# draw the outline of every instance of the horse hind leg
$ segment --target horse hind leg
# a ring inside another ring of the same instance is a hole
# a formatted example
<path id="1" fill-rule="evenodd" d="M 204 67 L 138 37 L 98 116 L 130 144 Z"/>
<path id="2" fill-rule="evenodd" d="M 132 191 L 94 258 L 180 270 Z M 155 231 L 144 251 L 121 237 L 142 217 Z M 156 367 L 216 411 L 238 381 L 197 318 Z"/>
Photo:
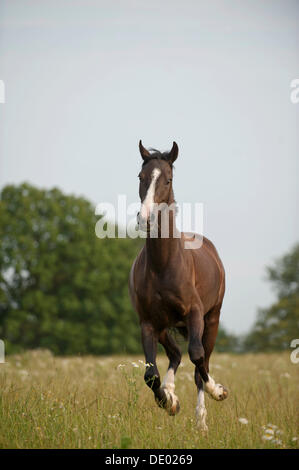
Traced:
<path id="1" fill-rule="evenodd" d="M 215 307 L 205 315 L 204 320 L 204 329 L 203 333 L 202 342 L 205 353 L 205 366 L 207 373 L 209 372 L 209 360 L 215 344 L 218 330 L 220 311 L 221 305 Z M 208 380 L 204 382 L 204 389 L 214 400 L 221 401 L 227 398 L 228 394 L 228 390 L 220 383 L 215 383 L 215 380 L 208 374 Z"/>
<path id="2" fill-rule="evenodd" d="M 206 423 L 207 413 L 207 411 L 205 405 L 205 401 L 203 383 L 201 377 L 197 368 L 195 368 L 195 382 L 197 386 L 198 392 L 198 398 L 196 408 L 196 420 L 197 426 L 201 431 L 206 432 L 208 431 L 208 427 Z"/>
<path id="3" fill-rule="evenodd" d="M 181 361 L 181 352 L 178 346 L 172 337 L 167 330 L 163 330 L 159 337 L 159 341 L 163 346 L 169 359 L 169 366 L 166 374 L 163 380 L 161 387 L 161 395 L 166 398 L 166 403 L 165 400 L 159 401 L 159 397 L 155 398 L 160 407 L 161 406 L 166 409 L 168 413 L 172 416 L 178 413 L 180 409 L 179 398 L 174 394 L 175 387 L 174 380 L 177 369 Z"/>
<path id="4" fill-rule="evenodd" d="M 195 373 L 194 377 L 198 392 L 198 398 L 196 408 L 196 415 L 197 427 L 204 432 L 208 430 L 206 423 L 207 412 L 204 401 L 204 393 L 203 382 L 207 382 L 209 379 L 208 374 L 205 368 L 205 354 L 202 342 L 202 338 L 204 327 L 204 322 L 202 309 L 199 306 L 192 309 L 189 314 L 187 319 L 188 325 L 189 344 L 188 349 L 190 359 L 195 366 Z"/>
<path id="5" fill-rule="evenodd" d="M 204 400 L 204 390 L 208 392 L 214 399 L 219 400 L 226 398 L 227 392 L 221 384 L 216 384 L 212 378 L 208 373 L 209 358 L 215 342 L 213 344 L 207 330 L 204 336 L 205 322 L 202 307 L 198 306 L 191 310 L 187 318 L 188 324 L 189 342 L 188 351 L 191 360 L 195 366 L 195 381 L 198 391 L 198 399 L 196 409 L 197 426 L 203 431 L 207 431 L 206 419 L 207 415 Z M 210 338 L 208 345 L 212 346 L 210 351 L 208 347 L 207 355 L 206 354 L 204 345 L 207 346 L 207 339 Z"/>

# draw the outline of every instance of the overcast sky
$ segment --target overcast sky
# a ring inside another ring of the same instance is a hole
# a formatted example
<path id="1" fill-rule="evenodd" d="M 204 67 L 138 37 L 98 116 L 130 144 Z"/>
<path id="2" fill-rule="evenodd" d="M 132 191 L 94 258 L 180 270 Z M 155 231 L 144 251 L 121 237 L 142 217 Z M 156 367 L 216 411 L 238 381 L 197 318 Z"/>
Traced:
<path id="1" fill-rule="evenodd" d="M 290 101 L 290 82 L 299 76 L 299 2 L 295 0 L 190 1 L 172 0 L 113 0 L 2 0 L 0 4 L 0 77 L 6 85 L 6 104 L 0 104 L 0 186 L 27 181 L 42 188 L 57 186 L 67 193 L 86 196 L 95 204 L 102 202 L 116 203 L 118 194 L 126 194 L 130 203 L 138 200 L 138 175 L 140 164 L 138 142 L 141 137 L 145 146 L 166 150 L 176 141 L 180 150 L 174 177 L 174 190 L 177 202 L 204 202 L 205 220 L 204 232 L 215 244 L 226 268 L 227 288 L 222 313 L 222 324 L 233 332 L 245 333 L 256 319 L 257 308 L 269 305 L 276 298 L 265 278 L 265 266 L 289 250 L 298 239 L 299 105 Z"/>

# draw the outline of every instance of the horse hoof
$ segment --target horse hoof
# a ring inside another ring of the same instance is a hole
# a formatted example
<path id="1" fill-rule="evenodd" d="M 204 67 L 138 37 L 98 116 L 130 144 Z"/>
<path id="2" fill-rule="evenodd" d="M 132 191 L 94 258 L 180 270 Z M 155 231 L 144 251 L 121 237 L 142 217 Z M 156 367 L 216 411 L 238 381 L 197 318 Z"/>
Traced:
<path id="1" fill-rule="evenodd" d="M 155 398 L 156 404 L 157 402 L 158 407 L 163 408 L 165 409 L 166 407 L 166 400 L 164 399 L 160 399 L 160 398 L 156 396 Z"/>
<path id="2" fill-rule="evenodd" d="M 208 426 L 206 424 L 199 421 L 197 423 L 197 427 L 199 431 L 203 434 L 207 434 L 208 432 Z"/>
<path id="3" fill-rule="evenodd" d="M 163 388 L 166 398 L 166 404 L 165 408 L 169 415 L 172 416 L 177 415 L 180 410 L 180 406 L 178 398 L 174 393 L 166 388 Z"/>
<path id="4" fill-rule="evenodd" d="M 178 398 L 174 393 L 170 392 L 166 389 L 161 388 L 155 397 L 155 400 L 158 406 L 166 410 L 170 416 L 173 416 L 179 413 L 180 409 L 180 406 Z"/>
<path id="5" fill-rule="evenodd" d="M 224 386 L 223 388 L 223 392 L 222 396 L 223 396 L 222 400 L 226 399 L 228 395 L 228 388 L 227 390 Z"/>
<path id="6" fill-rule="evenodd" d="M 174 416 L 179 413 L 180 409 L 180 404 L 178 399 L 175 395 L 175 399 L 174 401 L 172 397 L 171 399 L 172 403 L 166 408 L 170 416 Z"/>
<path id="7" fill-rule="evenodd" d="M 217 401 L 222 401 L 227 398 L 228 394 L 228 391 L 223 385 L 219 384 L 215 384 L 212 389 L 206 389 L 206 390 L 210 397 Z"/>
<path id="8" fill-rule="evenodd" d="M 228 394 L 228 390 L 223 386 L 219 384 L 219 389 L 220 389 L 218 393 L 218 397 L 216 398 L 218 401 L 222 401 L 227 398 Z"/>

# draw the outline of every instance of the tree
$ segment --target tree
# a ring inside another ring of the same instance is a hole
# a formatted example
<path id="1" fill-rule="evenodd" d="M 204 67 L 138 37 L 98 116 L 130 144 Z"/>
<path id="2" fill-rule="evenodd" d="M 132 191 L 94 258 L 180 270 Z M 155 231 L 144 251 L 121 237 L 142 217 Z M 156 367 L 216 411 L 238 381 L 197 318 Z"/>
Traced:
<path id="1" fill-rule="evenodd" d="M 220 325 L 218 331 L 215 347 L 215 351 L 220 352 L 240 352 L 241 346 L 240 339 L 236 336 L 228 332 L 224 327 Z"/>
<path id="2" fill-rule="evenodd" d="M 267 267 L 267 277 L 274 285 L 278 297 L 277 302 L 268 308 L 259 310 L 257 320 L 252 330 L 245 339 L 244 346 L 246 350 L 255 351 L 269 351 L 289 349 L 292 340 L 299 337 L 299 244 L 296 244 L 290 252 L 281 258 L 271 267 Z"/>
<path id="3" fill-rule="evenodd" d="M 4 340 L 7 353 L 29 348 L 46 347 L 59 354 L 88 353 L 100 354 L 122 352 L 136 353 L 140 351 L 140 335 L 138 318 L 131 306 L 128 294 L 128 277 L 131 264 L 142 243 L 140 239 L 98 239 L 95 234 L 95 225 L 97 221 L 92 204 L 82 197 L 66 196 L 57 188 L 46 190 L 38 189 L 28 184 L 17 186 L 5 186 L 0 195 L 0 338 Z"/>

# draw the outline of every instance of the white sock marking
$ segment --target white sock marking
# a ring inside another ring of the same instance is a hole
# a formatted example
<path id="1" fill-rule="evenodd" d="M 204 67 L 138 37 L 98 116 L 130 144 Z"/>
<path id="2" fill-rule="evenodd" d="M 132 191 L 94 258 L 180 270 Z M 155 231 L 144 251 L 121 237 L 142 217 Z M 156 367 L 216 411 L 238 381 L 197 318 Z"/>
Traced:
<path id="1" fill-rule="evenodd" d="M 208 374 L 209 379 L 208 382 L 204 383 L 204 390 L 213 398 L 218 401 L 221 400 L 223 400 L 224 388 L 221 384 L 216 384 L 213 378 L 209 375 Z"/>
<path id="2" fill-rule="evenodd" d="M 175 385 L 174 384 L 174 370 L 173 368 L 169 368 L 163 380 L 161 387 L 168 390 L 170 392 L 174 392 Z"/>
<path id="3" fill-rule="evenodd" d="M 199 428 L 205 431 L 209 430 L 206 424 L 207 411 L 205 405 L 204 395 L 204 391 L 203 388 L 199 390 L 198 395 L 198 399 L 196 408 L 196 412 L 197 424 Z"/>
<path id="4" fill-rule="evenodd" d="M 178 399 L 174 392 L 175 389 L 174 378 L 175 377 L 173 368 L 169 368 L 165 376 L 161 385 L 161 387 L 164 391 L 167 399 L 168 406 L 173 406 L 171 407 L 177 408 L 179 400 Z"/>

